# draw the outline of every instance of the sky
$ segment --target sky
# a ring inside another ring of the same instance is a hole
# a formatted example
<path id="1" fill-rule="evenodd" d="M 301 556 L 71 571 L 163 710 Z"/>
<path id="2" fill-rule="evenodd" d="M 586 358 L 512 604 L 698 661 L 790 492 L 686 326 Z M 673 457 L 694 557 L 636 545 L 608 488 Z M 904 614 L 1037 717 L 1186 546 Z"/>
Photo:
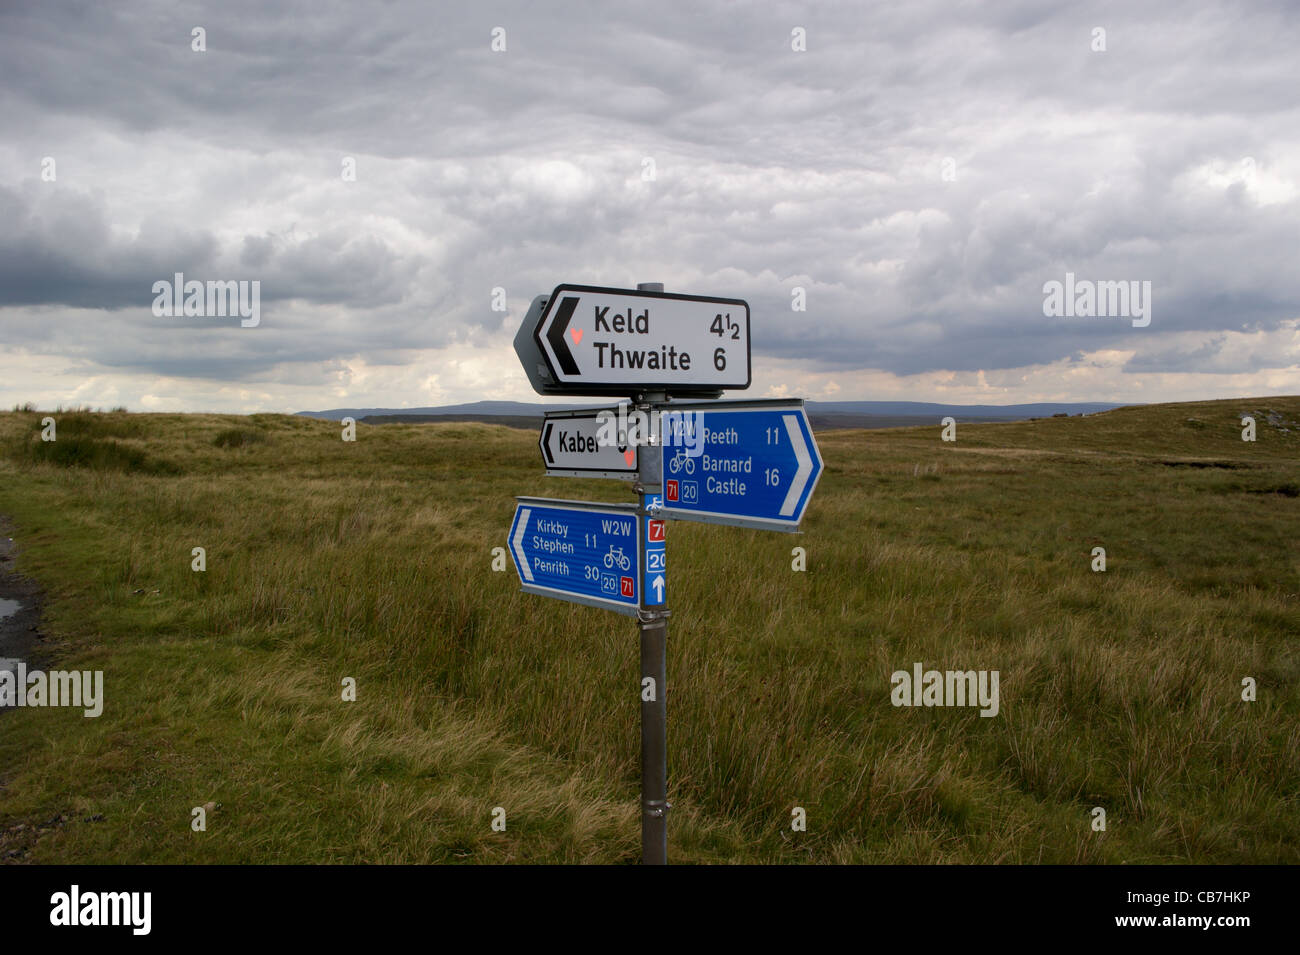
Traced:
<path id="1" fill-rule="evenodd" d="M 354 407 L 415 407 L 494 399 L 537 401 L 510 343 L 532 299 L 565 282 L 628 288 L 659 281 L 671 292 L 745 299 L 750 305 L 754 381 L 740 396 L 997 404 L 1045 401 L 1151 402 L 1300 393 L 1300 9 L 1294 3 L 816 2 L 521 2 L 513 3 L 173 2 L 71 3 L 1 1 L 0 25 L 0 403 L 242 413 Z M 157 314 L 155 282 L 258 282 L 256 325 L 237 316 Z M 1134 297 L 1108 314 L 1055 314 L 1048 289 L 1123 282 Z"/>

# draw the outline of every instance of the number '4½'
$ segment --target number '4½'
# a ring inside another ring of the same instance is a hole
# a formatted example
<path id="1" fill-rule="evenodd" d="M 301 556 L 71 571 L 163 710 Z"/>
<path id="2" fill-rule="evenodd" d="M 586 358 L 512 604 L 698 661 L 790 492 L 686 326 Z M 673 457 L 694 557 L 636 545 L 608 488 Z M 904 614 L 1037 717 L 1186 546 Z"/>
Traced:
<path id="1" fill-rule="evenodd" d="M 724 336 L 725 331 L 730 331 L 732 340 L 739 340 L 739 333 L 740 329 L 738 323 L 733 323 L 729 313 L 723 314 L 718 312 L 710 326 L 710 332 L 720 337 Z"/>

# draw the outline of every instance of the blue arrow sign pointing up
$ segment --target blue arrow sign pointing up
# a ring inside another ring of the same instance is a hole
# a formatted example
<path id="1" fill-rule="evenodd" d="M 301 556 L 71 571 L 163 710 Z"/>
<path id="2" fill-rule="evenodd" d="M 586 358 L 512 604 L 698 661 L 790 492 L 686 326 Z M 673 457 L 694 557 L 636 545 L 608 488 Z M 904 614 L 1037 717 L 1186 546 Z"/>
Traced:
<path id="1" fill-rule="evenodd" d="M 824 466 L 801 402 L 780 401 L 669 405 L 661 409 L 664 436 L 662 447 L 665 515 L 673 518 L 787 531 L 796 531 Z"/>
<path id="2" fill-rule="evenodd" d="M 524 591 L 613 610 L 632 616 L 637 615 L 641 594 L 639 561 L 641 520 L 634 505 L 600 504 L 519 497 L 509 537 L 510 550 Z"/>

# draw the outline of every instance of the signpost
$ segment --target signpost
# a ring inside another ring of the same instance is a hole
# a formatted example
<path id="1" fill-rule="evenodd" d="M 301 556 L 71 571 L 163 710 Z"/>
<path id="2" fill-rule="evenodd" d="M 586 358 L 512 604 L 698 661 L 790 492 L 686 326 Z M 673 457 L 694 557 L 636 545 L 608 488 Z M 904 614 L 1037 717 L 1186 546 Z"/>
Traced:
<path id="1" fill-rule="evenodd" d="M 675 404 L 666 416 L 665 439 L 661 448 L 666 514 L 672 518 L 782 531 L 796 531 L 824 466 L 801 401 L 780 401 L 726 402 L 711 405 Z M 698 448 L 698 454 L 688 454 L 688 448 Z"/>
<path id="2" fill-rule="evenodd" d="M 615 478 L 632 481 L 638 504 L 602 504 L 519 496 L 508 542 L 524 590 L 638 617 L 641 640 L 642 863 L 667 863 L 666 662 L 668 576 L 665 517 L 785 531 L 797 530 L 824 466 L 801 401 L 673 402 L 674 397 L 716 397 L 729 388 L 747 388 L 751 381 L 749 306 L 743 300 L 667 294 L 657 282 L 631 290 L 564 284 L 534 299 L 513 344 L 534 390 L 547 395 L 617 395 L 629 398 L 648 425 L 649 442 L 639 447 L 621 432 L 614 440 L 599 418 L 619 408 L 547 413 L 539 442 L 548 475 Z"/>
<path id="3" fill-rule="evenodd" d="M 616 414 L 618 409 L 597 409 L 546 413 L 539 443 L 548 475 L 635 480 L 638 469 L 638 449 L 622 441 L 616 444 L 602 444 L 599 416 L 603 413 Z"/>
<path id="4" fill-rule="evenodd" d="M 658 607 L 665 604 L 667 572 L 665 522 L 662 516 L 663 495 L 648 495 L 646 499 L 643 534 L 645 560 L 642 567 L 643 576 L 642 591 L 644 595 L 643 604 L 646 608 Z"/>
<path id="5" fill-rule="evenodd" d="M 510 547 L 524 591 L 613 610 L 633 617 L 639 614 L 641 592 L 641 531 L 636 505 L 602 504 L 519 497 L 510 534 Z"/>
<path id="6" fill-rule="evenodd" d="M 721 389 L 748 388 L 751 378 L 749 307 L 743 300 L 672 294 L 643 287 L 633 290 L 564 284 L 557 286 L 548 298 L 535 300 L 515 340 L 515 348 L 536 390 L 548 394 L 603 394 L 628 395 L 655 391 L 683 395 L 717 395 Z"/>
<path id="7" fill-rule="evenodd" d="M 659 566 L 663 566 L 666 582 L 666 557 L 665 524 L 661 516 L 662 499 L 657 454 L 647 453 L 642 456 L 645 467 L 634 487 L 639 497 L 639 511 L 645 524 L 647 580 L 639 621 L 641 718 L 640 725 L 642 791 L 642 862 L 646 865 L 667 865 L 667 813 L 671 807 L 667 800 L 667 752 L 666 661 L 669 611 L 666 606 L 666 586 L 655 586 L 660 576 L 650 577 L 648 567 L 655 560 L 649 547 L 657 547 Z M 652 406 L 644 405 L 640 410 L 650 412 L 653 426 L 656 415 Z"/>

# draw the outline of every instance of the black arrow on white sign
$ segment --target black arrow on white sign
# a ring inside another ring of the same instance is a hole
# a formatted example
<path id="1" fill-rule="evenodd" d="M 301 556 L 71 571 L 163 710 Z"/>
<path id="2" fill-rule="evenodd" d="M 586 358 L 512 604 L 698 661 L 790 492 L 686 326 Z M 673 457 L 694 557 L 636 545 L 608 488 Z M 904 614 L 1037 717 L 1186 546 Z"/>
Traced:
<path id="1" fill-rule="evenodd" d="M 573 375 L 579 374 L 579 368 L 564 338 L 573 314 L 580 300 L 578 296 L 566 296 L 561 299 L 556 311 L 555 318 L 546 334 L 547 339 L 551 346 L 564 374 Z"/>
<path id="2" fill-rule="evenodd" d="M 622 434 L 617 428 L 617 408 L 548 412 L 538 441 L 548 475 L 558 476 L 601 477 L 635 480 L 639 466 L 638 449 L 627 445 Z M 606 414 L 612 419 L 608 428 L 602 421 Z M 603 443 L 610 437 L 614 438 L 613 443 Z"/>

